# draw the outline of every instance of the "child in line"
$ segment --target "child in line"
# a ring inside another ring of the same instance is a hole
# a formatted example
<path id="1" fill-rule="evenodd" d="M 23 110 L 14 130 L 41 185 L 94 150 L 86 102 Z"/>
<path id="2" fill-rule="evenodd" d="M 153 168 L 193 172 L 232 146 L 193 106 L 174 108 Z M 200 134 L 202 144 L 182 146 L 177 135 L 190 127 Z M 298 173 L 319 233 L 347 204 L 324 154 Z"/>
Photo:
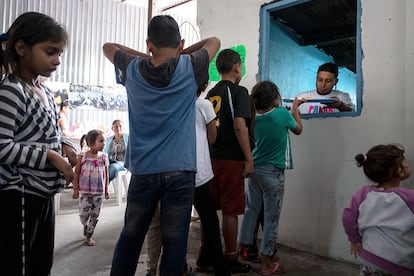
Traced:
<path id="1" fill-rule="evenodd" d="M 86 152 L 79 155 L 77 164 L 75 168 L 75 172 L 73 186 L 73 199 L 78 199 L 80 193 L 79 206 L 79 214 L 82 225 L 84 226 L 83 231 L 85 238 L 85 244 L 89 246 L 94 246 L 95 242 L 92 238 L 98 219 L 102 205 L 103 193 L 106 199 L 109 199 L 108 186 L 108 159 L 106 153 L 102 152 L 105 145 L 105 139 L 102 131 L 98 130 L 90 130 L 86 136 L 86 140 L 89 150 Z"/>
<path id="2" fill-rule="evenodd" d="M 218 276 L 229 276 L 230 272 L 225 267 L 225 262 L 222 247 L 218 217 L 211 196 L 208 183 L 213 177 L 213 173 L 209 150 L 209 144 L 213 144 L 216 140 L 217 134 L 216 124 L 215 120 L 216 116 L 211 102 L 199 97 L 206 88 L 208 84 L 206 81 L 197 91 L 196 110 L 196 128 L 197 160 L 197 171 L 195 181 L 194 207 L 199 215 L 202 228 L 201 246 L 200 255 L 205 255 L 207 259 L 211 260 L 211 264 L 214 270 L 214 274 Z M 147 234 L 146 241 L 148 256 L 148 271 L 147 276 L 156 276 L 157 268 L 158 259 L 161 251 L 159 209 L 157 208 Z M 186 264 L 184 275 L 193 275 L 192 269 Z"/>
<path id="3" fill-rule="evenodd" d="M 252 245 L 257 220 L 262 207 L 264 212 L 263 235 L 260 248 L 261 267 L 257 273 L 261 275 L 273 275 L 284 271 L 283 267 L 275 260 L 275 247 L 277 238 L 279 219 L 283 200 L 285 179 L 284 170 L 293 168 L 289 130 L 297 135 L 301 134 L 302 126 L 298 106 L 305 101 L 295 98 L 292 107 L 292 114 L 285 108 L 281 107 L 281 96 L 277 87 L 273 82 L 267 81 L 258 82 L 253 88 L 251 93 L 256 109 L 256 117 L 254 130 L 255 138 L 255 146 L 253 150 L 254 166 L 253 175 L 249 178 L 246 193 L 246 206 L 239 234 L 239 242 L 241 246 L 242 254 L 246 245 Z"/>
<path id="4" fill-rule="evenodd" d="M 137 263 L 147 230 L 159 201 L 160 205 L 161 232 L 163 249 L 160 265 L 161 275 L 181 275 L 185 264 L 191 209 L 193 201 L 196 167 L 195 106 L 195 92 L 208 74 L 208 66 L 219 48 L 220 42 L 218 38 L 212 37 L 204 39 L 184 49 L 184 42 L 181 38 L 178 23 L 169 15 L 159 15 L 152 18 L 149 23 L 146 42 L 151 55 L 114 43 L 104 43 L 103 50 L 105 56 L 115 65 L 117 81 L 126 87 L 128 101 L 133 108 L 129 109 L 129 139 L 124 166 L 132 175 L 128 192 L 124 224 L 114 252 L 111 271 L 111 276 L 126 276 L 135 274 Z"/>
<path id="5" fill-rule="evenodd" d="M 399 145 L 388 144 L 374 146 L 365 154 L 361 153 L 355 156 L 358 167 L 363 167 L 364 174 L 374 183 L 366 185 L 353 195 L 349 207 L 343 211 L 343 225 L 351 245 L 351 254 L 358 258 L 361 264 L 360 275 L 387 275 L 410 276 L 414 275 L 414 191 L 400 186 L 400 181 L 407 179 L 411 174 L 411 168 L 404 156 L 404 148 Z"/>
<path id="6" fill-rule="evenodd" d="M 206 99 L 200 97 L 201 93 L 207 88 L 207 82 L 197 90 L 196 110 L 196 125 L 197 159 L 197 169 L 194 202 L 194 206 L 200 218 L 202 229 L 200 255 L 205 254 L 211 262 L 215 275 L 220 276 L 230 275 L 230 271 L 225 268 L 225 263 L 221 241 L 219 222 L 217 214 L 208 185 L 209 181 L 214 177 L 209 151 L 209 144 L 214 144 L 217 138 L 216 117 L 212 103 Z"/>
<path id="7" fill-rule="evenodd" d="M 72 166 L 62 157 L 63 153 L 68 156 L 70 162 L 76 163 L 76 152 L 66 144 L 62 144 L 61 134 L 57 124 L 58 116 L 53 94 L 42 82 L 41 77 L 50 77 L 60 64 L 60 57 L 66 45 L 68 37 L 64 27 L 47 15 L 34 12 L 28 12 L 20 15 L 13 23 L 6 33 L 0 34 L 0 134 L 0 209 L 4 210 L 2 217 L 4 224 L 0 229 L 0 255 L 2 275 L 50 275 L 53 259 L 55 222 L 54 195 L 64 188 L 65 182 L 70 183 L 73 178 Z"/>
<path id="8" fill-rule="evenodd" d="M 239 255 L 237 249 L 238 216 L 244 214 L 245 202 L 244 185 L 245 179 L 253 173 L 254 167 L 248 131 L 252 119 L 251 108 L 251 101 L 247 89 L 239 84 L 242 78 L 242 62 L 239 53 L 231 49 L 225 49 L 218 54 L 216 61 L 216 66 L 221 79 L 208 93 L 207 97 L 213 104 L 217 117 L 218 132 L 216 141 L 210 148 L 210 153 L 213 165 L 214 178 L 208 183 L 216 210 L 221 210 L 223 223 L 222 230 L 224 242 L 224 253 L 227 269 L 233 273 L 249 273 L 253 268 L 249 265 L 238 262 Z M 211 260 L 198 258 L 197 264 L 202 265 L 211 264 Z"/>

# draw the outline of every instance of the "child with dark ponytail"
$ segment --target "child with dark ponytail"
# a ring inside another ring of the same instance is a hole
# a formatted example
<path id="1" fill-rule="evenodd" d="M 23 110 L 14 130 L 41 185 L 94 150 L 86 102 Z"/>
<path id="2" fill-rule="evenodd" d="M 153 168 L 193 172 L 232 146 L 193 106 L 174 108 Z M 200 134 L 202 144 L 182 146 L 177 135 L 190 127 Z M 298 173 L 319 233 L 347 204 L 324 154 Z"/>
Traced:
<path id="1" fill-rule="evenodd" d="M 351 245 L 351 254 L 358 258 L 361 264 L 360 275 L 384 275 L 412 276 L 414 271 L 414 191 L 400 186 L 400 181 L 408 178 L 411 174 L 411 168 L 404 156 L 404 150 L 401 145 L 376 145 L 365 154 L 361 153 L 355 156 L 358 167 L 362 167 L 365 175 L 373 182 L 361 188 L 352 198 L 349 207 L 344 210 L 343 217 L 343 225 Z"/>

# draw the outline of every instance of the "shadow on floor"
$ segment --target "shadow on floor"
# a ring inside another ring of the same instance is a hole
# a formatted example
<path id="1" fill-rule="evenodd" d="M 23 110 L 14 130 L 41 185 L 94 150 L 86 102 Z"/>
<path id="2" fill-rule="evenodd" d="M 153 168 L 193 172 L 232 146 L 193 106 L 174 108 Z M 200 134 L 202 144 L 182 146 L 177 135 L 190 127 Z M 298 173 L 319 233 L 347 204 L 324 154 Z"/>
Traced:
<path id="1" fill-rule="evenodd" d="M 109 200 L 105 200 L 101 213 L 99 222 L 97 226 L 93 237 L 97 244 L 91 248 L 83 244 L 83 229 L 78 216 L 77 201 L 71 198 L 72 193 L 72 189 L 66 189 L 61 196 L 61 211 L 56 217 L 55 257 L 51 275 L 56 276 L 107 276 L 110 274 L 111 262 L 114 248 L 122 226 L 125 207 L 125 202 L 118 206 L 114 196 Z M 292 276 L 345 276 L 358 275 L 359 271 L 357 265 L 332 260 L 317 256 L 280 245 L 279 246 L 278 254 L 281 258 L 280 263 L 283 264 L 287 272 L 281 275 Z M 200 223 L 196 221 L 191 223 L 187 261 L 194 268 L 198 254 L 199 247 Z M 146 267 L 145 263 L 147 258 L 145 247 L 143 247 L 135 276 L 145 276 L 146 272 Z M 197 272 L 196 275 L 200 276 L 215 275 L 212 273 L 203 273 Z M 257 275 L 254 271 L 243 275 Z M 253 265 L 257 269 L 259 265 Z"/>

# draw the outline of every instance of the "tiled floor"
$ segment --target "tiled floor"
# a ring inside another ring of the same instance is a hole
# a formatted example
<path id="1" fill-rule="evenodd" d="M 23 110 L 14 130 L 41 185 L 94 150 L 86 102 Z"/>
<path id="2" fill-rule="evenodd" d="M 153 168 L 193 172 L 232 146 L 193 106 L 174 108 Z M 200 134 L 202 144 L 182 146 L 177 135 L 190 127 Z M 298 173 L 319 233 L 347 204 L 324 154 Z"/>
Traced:
<path id="1" fill-rule="evenodd" d="M 82 227 L 80 223 L 77 211 L 77 202 L 71 199 L 71 190 L 66 190 L 62 193 L 61 200 L 61 213 L 56 216 L 56 231 L 55 254 L 54 265 L 52 271 L 52 276 L 108 276 L 110 272 L 111 262 L 114 247 L 119 235 L 122 224 L 125 207 L 125 203 L 117 206 L 114 198 L 104 202 L 104 206 L 101 212 L 100 220 L 95 231 L 94 238 L 97 243 L 95 247 L 88 247 L 83 245 Z M 281 258 L 280 262 L 284 265 L 287 272 L 281 275 L 292 276 L 345 276 L 358 275 L 358 270 L 356 266 L 351 264 L 338 262 L 282 246 L 280 246 L 278 254 Z M 199 246 L 199 232 L 200 226 L 199 222 L 192 222 L 191 227 L 189 241 L 188 257 L 187 260 L 190 265 L 194 266 L 195 264 Z M 147 256 L 144 248 L 139 261 L 137 272 L 134 275 L 145 276 L 145 263 Z M 200 276 L 215 275 L 212 273 L 204 273 L 196 272 Z M 257 275 L 254 271 L 245 275 Z"/>

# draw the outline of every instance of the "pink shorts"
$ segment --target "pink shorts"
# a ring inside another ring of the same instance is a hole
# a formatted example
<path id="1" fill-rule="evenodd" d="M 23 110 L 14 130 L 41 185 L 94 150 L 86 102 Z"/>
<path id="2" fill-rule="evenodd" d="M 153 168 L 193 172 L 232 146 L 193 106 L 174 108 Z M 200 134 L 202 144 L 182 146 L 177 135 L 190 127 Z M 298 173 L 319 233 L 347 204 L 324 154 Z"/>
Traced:
<path id="1" fill-rule="evenodd" d="M 211 192 L 214 205 L 217 210 L 222 210 L 223 215 L 231 216 L 244 214 L 245 206 L 244 179 L 242 174 L 245 166 L 244 161 L 243 161 L 213 159 L 212 162 L 214 174 L 214 178 L 209 183 L 209 187 Z"/>

